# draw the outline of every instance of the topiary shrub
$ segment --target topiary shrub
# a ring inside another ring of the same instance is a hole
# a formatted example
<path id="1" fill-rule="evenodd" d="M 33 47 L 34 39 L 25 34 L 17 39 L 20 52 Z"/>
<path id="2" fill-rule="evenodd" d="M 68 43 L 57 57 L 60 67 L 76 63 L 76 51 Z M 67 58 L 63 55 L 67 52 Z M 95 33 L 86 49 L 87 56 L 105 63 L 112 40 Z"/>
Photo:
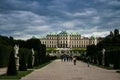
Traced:
<path id="1" fill-rule="evenodd" d="M 117 51 L 114 51 L 114 69 L 120 69 L 120 52 L 119 54 L 120 51 L 119 50 L 115 50 Z"/>
<path id="2" fill-rule="evenodd" d="M 35 50 L 35 55 L 34 53 L 35 58 L 34 62 L 34 66 L 38 66 L 39 64 L 39 59 L 38 61 L 39 57 L 38 59 L 38 54 Z"/>
<path id="3" fill-rule="evenodd" d="M 23 52 L 20 57 L 20 60 L 19 64 L 20 62 L 19 70 L 22 71 L 26 71 L 27 70 L 26 61 L 25 54 Z"/>
<path id="4" fill-rule="evenodd" d="M 19 54 L 19 70 L 22 71 L 26 71 L 27 69 L 27 57 L 28 53 L 26 49 L 20 49 Z"/>
<path id="5" fill-rule="evenodd" d="M 32 51 L 29 51 L 28 59 L 27 64 L 27 68 L 32 68 L 33 67 L 32 62 Z"/>
<path id="6" fill-rule="evenodd" d="M 109 67 L 109 52 L 105 52 L 104 64 L 105 67 Z"/>
<path id="7" fill-rule="evenodd" d="M 8 67 L 7 71 L 7 75 L 17 75 L 16 65 L 15 60 L 14 52 L 12 51 L 10 54 Z"/>
<path id="8" fill-rule="evenodd" d="M 10 54 L 13 49 L 11 47 L 7 47 L 7 46 L 1 44 L 0 47 L 0 67 L 7 67 L 8 66 L 9 58 Z"/>

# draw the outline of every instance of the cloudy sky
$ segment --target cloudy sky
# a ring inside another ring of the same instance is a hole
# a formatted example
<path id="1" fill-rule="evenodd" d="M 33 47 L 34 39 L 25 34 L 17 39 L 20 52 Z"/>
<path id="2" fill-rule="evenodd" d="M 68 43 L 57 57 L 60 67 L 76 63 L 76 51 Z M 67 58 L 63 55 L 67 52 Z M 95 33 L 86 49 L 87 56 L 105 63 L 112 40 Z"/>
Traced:
<path id="1" fill-rule="evenodd" d="M 32 37 L 33 36 L 39 37 L 44 36 L 48 33 L 50 32 L 54 32 L 57 33 L 63 30 L 65 30 L 69 32 L 78 32 L 82 35 L 85 36 L 89 36 L 93 35 L 98 36 L 105 36 L 109 34 L 109 31 L 116 29 L 116 28 L 120 30 L 120 0 L 0 0 L 0 35 L 8 36 L 12 36 L 17 39 L 28 39 Z"/>

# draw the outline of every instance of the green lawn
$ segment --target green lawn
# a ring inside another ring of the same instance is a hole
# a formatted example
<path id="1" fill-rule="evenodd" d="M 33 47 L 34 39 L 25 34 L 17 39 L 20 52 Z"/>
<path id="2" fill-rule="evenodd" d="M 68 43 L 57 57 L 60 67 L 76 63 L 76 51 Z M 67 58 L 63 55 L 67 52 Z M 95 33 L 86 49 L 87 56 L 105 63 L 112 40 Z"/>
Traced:
<path id="1" fill-rule="evenodd" d="M 29 70 L 25 71 L 18 71 L 18 75 L 14 76 L 7 76 L 6 74 L 0 75 L 0 80 L 19 80 L 26 75 L 30 74 L 32 71 L 34 71 L 34 69 L 38 69 L 43 67 L 47 65 L 53 61 L 49 61 L 51 62 L 48 62 L 33 68 L 33 70 Z"/>
<path id="2" fill-rule="evenodd" d="M 72 50 L 81 50 L 86 51 L 86 48 L 72 48 Z"/>
<path id="3" fill-rule="evenodd" d="M 20 80 L 21 78 L 22 77 L 23 77 L 28 74 L 32 72 L 34 70 L 28 70 L 26 71 L 18 71 L 18 74 L 15 76 L 7 76 L 6 74 L 0 75 L 0 80 L 8 79 L 15 80 Z"/>
<path id="4" fill-rule="evenodd" d="M 56 48 L 46 48 L 47 51 L 52 51 L 56 50 Z"/>

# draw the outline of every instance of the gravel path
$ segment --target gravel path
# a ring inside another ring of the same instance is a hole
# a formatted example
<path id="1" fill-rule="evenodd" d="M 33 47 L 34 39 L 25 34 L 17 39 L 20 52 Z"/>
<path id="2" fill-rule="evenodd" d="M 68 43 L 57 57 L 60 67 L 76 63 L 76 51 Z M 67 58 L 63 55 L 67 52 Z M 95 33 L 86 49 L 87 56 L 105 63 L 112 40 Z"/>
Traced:
<path id="1" fill-rule="evenodd" d="M 40 69 L 38 69 L 34 71 L 30 74 L 22 78 L 21 80 L 120 80 L 120 75 L 118 72 L 117 74 L 115 70 L 108 70 L 100 68 L 93 66 L 90 65 L 90 67 L 87 67 L 87 64 L 83 63 L 84 62 L 77 61 L 77 65 L 75 65 L 74 67 L 73 62 L 61 62 L 60 60 L 56 60 L 54 61 L 48 65 Z"/>

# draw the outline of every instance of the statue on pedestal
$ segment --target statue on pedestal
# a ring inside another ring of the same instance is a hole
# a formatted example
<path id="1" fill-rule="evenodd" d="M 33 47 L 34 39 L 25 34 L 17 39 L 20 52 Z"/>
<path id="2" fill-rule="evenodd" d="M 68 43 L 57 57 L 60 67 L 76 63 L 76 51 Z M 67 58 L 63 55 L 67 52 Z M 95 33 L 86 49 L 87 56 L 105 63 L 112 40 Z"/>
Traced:
<path id="1" fill-rule="evenodd" d="M 19 68 L 19 55 L 18 57 L 19 51 L 18 53 L 19 49 L 19 45 L 15 45 L 14 48 L 15 52 L 15 56 L 16 66 L 17 71 Z"/>
<path id="2" fill-rule="evenodd" d="M 34 66 L 34 59 L 35 61 L 34 51 L 32 47 L 32 66 Z"/>

